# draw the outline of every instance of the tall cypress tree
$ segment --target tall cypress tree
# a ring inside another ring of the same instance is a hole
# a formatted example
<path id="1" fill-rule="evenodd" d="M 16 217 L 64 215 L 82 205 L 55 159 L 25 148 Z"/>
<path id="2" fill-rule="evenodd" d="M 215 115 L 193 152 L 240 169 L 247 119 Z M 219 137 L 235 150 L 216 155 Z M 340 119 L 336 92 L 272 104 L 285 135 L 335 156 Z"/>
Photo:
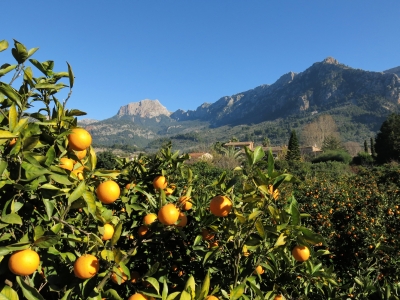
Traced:
<path id="1" fill-rule="evenodd" d="M 370 141 L 370 146 L 371 152 L 371 156 L 374 157 L 376 156 L 375 146 L 374 144 L 374 140 L 371 136 Z"/>
<path id="2" fill-rule="evenodd" d="M 364 140 L 364 152 L 368 153 L 368 145 L 367 140 Z"/>
<path id="3" fill-rule="evenodd" d="M 293 130 L 292 130 L 288 145 L 288 150 L 286 156 L 286 160 L 289 161 L 300 161 L 301 157 L 300 148 L 298 142 L 297 136 L 295 131 Z"/>

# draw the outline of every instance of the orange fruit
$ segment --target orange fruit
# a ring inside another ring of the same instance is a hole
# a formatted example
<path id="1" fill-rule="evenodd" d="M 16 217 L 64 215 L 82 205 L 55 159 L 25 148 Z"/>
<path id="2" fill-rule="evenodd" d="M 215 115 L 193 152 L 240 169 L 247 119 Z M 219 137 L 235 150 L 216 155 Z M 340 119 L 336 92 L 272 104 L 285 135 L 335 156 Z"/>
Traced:
<path id="1" fill-rule="evenodd" d="M 192 207 L 192 203 L 190 201 L 190 197 L 186 196 L 181 196 L 179 199 L 179 205 L 182 209 L 186 211 L 191 209 Z"/>
<path id="2" fill-rule="evenodd" d="M 274 300 L 284 300 L 285 299 L 280 293 L 278 296 L 277 294 L 274 298 Z"/>
<path id="3" fill-rule="evenodd" d="M 132 295 L 127 299 L 130 300 L 147 300 L 147 297 L 144 295 L 140 293 L 136 293 Z"/>
<path id="4" fill-rule="evenodd" d="M 149 225 L 156 221 L 157 219 L 157 215 L 154 213 L 149 213 L 151 214 L 147 214 L 143 219 L 143 223 L 148 226 Z"/>
<path id="5" fill-rule="evenodd" d="M 85 149 L 81 151 L 74 151 L 74 153 L 77 157 L 80 161 L 81 160 L 86 157 L 87 153 L 87 150 Z"/>
<path id="6" fill-rule="evenodd" d="M 170 203 L 165 205 L 159 210 L 158 214 L 158 218 L 161 223 L 165 225 L 172 225 L 176 223 L 179 217 L 179 211 L 175 206 L 174 204 Z"/>
<path id="7" fill-rule="evenodd" d="M 218 298 L 212 295 L 208 296 L 207 295 L 206 300 L 220 300 Z"/>
<path id="8" fill-rule="evenodd" d="M 218 217 L 225 217 L 228 215 L 232 208 L 232 203 L 230 199 L 228 197 L 224 196 L 216 196 L 211 200 L 210 205 L 210 210 L 212 214 Z"/>
<path id="9" fill-rule="evenodd" d="M 9 143 L 9 147 L 13 147 L 16 143 L 17 142 L 17 138 L 13 138 Z"/>
<path id="10" fill-rule="evenodd" d="M 177 226 L 179 227 L 183 227 L 186 226 L 187 222 L 187 217 L 184 213 L 180 212 L 179 215 L 178 222 Z"/>
<path id="11" fill-rule="evenodd" d="M 264 271 L 263 267 L 259 265 L 260 266 L 257 266 L 253 272 L 253 274 L 258 274 L 260 275 L 264 273 Z"/>
<path id="12" fill-rule="evenodd" d="M 166 196 L 167 196 L 171 195 L 174 191 L 174 190 L 170 188 L 166 188 L 165 191 Z"/>
<path id="13" fill-rule="evenodd" d="M 174 264 L 174 265 L 171 266 L 172 271 L 174 272 L 178 271 L 178 266 Z"/>
<path id="14" fill-rule="evenodd" d="M 71 173 L 73 173 L 79 180 L 83 180 L 84 178 L 83 174 L 84 166 L 80 166 L 82 167 L 79 167 L 71 171 Z"/>
<path id="15" fill-rule="evenodd" d="M 209 248 L 214 248 L 219 246 L 218 241 L 213 241 L 215 242 L 211 242 L 209 245 Z"/>
<path id="16" fill-rule="evenodd" d="M 89 132 L 82 128 L 74 128 L 68 136 L 69 148 L 76 151 L 80 151 L 84 150 L 90 146 L 92 142 L 92 138 Z"/>
<path id="17" fill-rule="evenodd" d="M 141 237 L 145 236 L 147 234 L 148 230 L 149 230 L 147 226 L 142 225 L 142 227 L 141 225 L 138 229 L 138 235 Z"/>
<path id="18" fill-rule="evenodd" d="M 167 183 L 168 184 L 166 179 L 165 176 L 160 175 L 155 178 L 154 177 L 153 184 L 154 188 L 158 190 L 159 189 L 165 189 L 167 187 Z"/>
<path id="19" fill-rule="evenodd" d="M 73 170 L 74 166 L 74 160 L 71 159 L 66 157 L 62 157 L 60 160 L 60 164 L 59 166 L 64 169 L 71 171 Z"/>
<path id="20" fill-rule="evenodd" d="M 94 256 L 90 254 L 84 254 L 75 261 L 74 266 L 74 272 L 75 276 L 81 279 L 87 279 L 93 277 L 98 272 L 99 268 L 99 263 L 98 259 Z"/>
<path id="21" fill-rule="evenodd" d="M 96 190 L 96 194 L 99 200 L 104 204 L 110 204 L 114 202 L 119 198 L 120 194 L 120 190 L 119 186 L 115 181 L 109 180 L 110 181 L 101 182 L 103 183 L 99 184 Z"/>
<path id="22" fill-rule="evenodd" d="M 303 262 L 309 259 L 310 255 L 310 251 L 307 246 L 298 245 L 293 248 L 292 253 L 293 256 L 296 261 Z"/>
<path id="23" fill-rule="evenodd" d="M 125 188 L 128 189 L 134 188 L 136 185 L 135 183 L 129 183 L 127 184 L 126 184 Z"/>
<path id="24" fill-rule="evenodd" d="M 206 229 L 202 229 L 202 239 L 205 240 L 210 240 L 214 239 L 215 235 L 216 234 Z"/>
<path id="25" fill-rule="evenodd" d="M 133 284 L 137 283 L 140 278 L 140 276 L 139 272 L 135 271 L 132 271 L 131 274 L 131 283 L 135 283 Z"/>
<path id="26" fill-rule="evenodd" d="M 16 275 L 23 276 L 27 276 L 33 274 L 37 269 L 40 263 L 40 258 L 38 254 L 34 251 L 30 249 L 24 249 L 26 250 L 21 250 L 14 253 L 10 256 L 8 264 L 10 271 Z"/>
<path id="27" fill-rule="evenodd" d="M 279 194 L 280 194 L 278 189 L 273 190 L 275 189 L 273 189 L 273 185 L 269 185 L 269 193 L 273 198 L 275 200 L 278 198 Z"/>
<path id="28" fill-rule="evenodd" d="M 114 283 L 118 284 L 118 276 L 121 276 L 117 274 L 118 273 L 113 272 L 110 278 L 111 278 L 111 279 Z M 122 270 L 122 268 L 118 268 L 121 272 L 122 273 L 121 284 L 125 282 L 126 281 L 128 277 L 127 276 Z"/>
<path id="29" fill-rule="evenodd" d="M 104 224 L 104 233 L 102 237 L 103 242 L 104 241 L 109 240 L 113 237 L 114 231 L 114 227 L 110 224 Z"/>

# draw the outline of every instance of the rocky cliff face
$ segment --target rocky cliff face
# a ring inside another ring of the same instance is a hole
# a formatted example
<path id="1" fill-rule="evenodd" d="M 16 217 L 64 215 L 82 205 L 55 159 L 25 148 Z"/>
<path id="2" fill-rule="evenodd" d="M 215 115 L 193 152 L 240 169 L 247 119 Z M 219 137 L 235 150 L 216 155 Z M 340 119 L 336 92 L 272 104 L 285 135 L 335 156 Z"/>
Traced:
<path id="1" fill-rule="evenodd" d="M 170 116 L 171 114 L 157 99 L 155 100 L 145 99 L 138 102 L 132 102 L 125 106 L 121 106 L 116 116 L 118 117 L 129 116 L 134 116 L 142 118 L 151 118 L 158 117 L 162 115 L 166 116 Z"/>
<path id="2" fill-rule="evenodd" d="M 400 77 L 400 66 L 398 67 L 392 68 L 385 71 L 382 72 L 384 73 L 393 73 Z"/>

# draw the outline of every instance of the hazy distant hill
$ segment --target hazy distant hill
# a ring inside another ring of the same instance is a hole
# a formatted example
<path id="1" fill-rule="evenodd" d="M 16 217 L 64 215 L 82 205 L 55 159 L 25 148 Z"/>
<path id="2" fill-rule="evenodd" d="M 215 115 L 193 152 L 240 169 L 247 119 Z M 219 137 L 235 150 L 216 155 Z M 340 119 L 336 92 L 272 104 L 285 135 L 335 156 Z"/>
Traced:
<path id="1" fill-rule="evenodd" d="M 202 143 L 208 144 L 222 139 L 225 141 L 234 135 L 241 139 L 261 140 L 267 136 L 273 144 L 284 143 L 291 128 L 301 130 L 304 125 L 322 113 L 329 113 L 334 117 L 340 127 L 343 140 L 350 140 L 360 142 L 375 134 L 383 121 L 390 112 L 399 111 L 400 91 L 399 67 L 382 72 L 371 72 L 352 68 L 339 63 L 333 58 L 328 58 L 321 62 L 314 63 L 311 67 L 300 73 L 289 72 L 270 85 L 265 84 L 245 92 L 223 97 L 213 103 L 204 103 L 196 109 L 187 111 L 179 110 L 172 113 L 157 100 L 146 99 L 139 102 L 134 102 L 121 107 L 116 115 L 108 119 L 84 125 L 92 133 L 95 143 L 104 145 L 127 144 L 139 147 L 151 146 L 155 148 L 165 139 L 173 138 L 179 148 L 189 148 Z"/>

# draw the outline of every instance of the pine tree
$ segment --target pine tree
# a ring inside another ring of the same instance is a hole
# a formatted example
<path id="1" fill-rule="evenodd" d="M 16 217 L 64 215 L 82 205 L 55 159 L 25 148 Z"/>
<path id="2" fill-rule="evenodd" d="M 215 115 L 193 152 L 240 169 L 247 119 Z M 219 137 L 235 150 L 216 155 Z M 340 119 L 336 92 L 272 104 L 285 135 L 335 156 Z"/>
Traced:
<path id="1" fill-rule="evenodd" d="M 385 122 L 384 121 L 379 131 L 375 140 L 375 147 L 376 157 L 378 161 L 382 163 L 389 162 L 392 160 L 400 161 L 400 114 L 392 113 Z"/>
<path id="2" fill-rule="evenodd" d="M 286 156 L 286 160 L 289 161 L 300 161 L 301 157 L 300 148 L 298 142 L 297 136 L 295 131 L 293 130 L 292 130 L 288 145 L 288 150 Z"/>

